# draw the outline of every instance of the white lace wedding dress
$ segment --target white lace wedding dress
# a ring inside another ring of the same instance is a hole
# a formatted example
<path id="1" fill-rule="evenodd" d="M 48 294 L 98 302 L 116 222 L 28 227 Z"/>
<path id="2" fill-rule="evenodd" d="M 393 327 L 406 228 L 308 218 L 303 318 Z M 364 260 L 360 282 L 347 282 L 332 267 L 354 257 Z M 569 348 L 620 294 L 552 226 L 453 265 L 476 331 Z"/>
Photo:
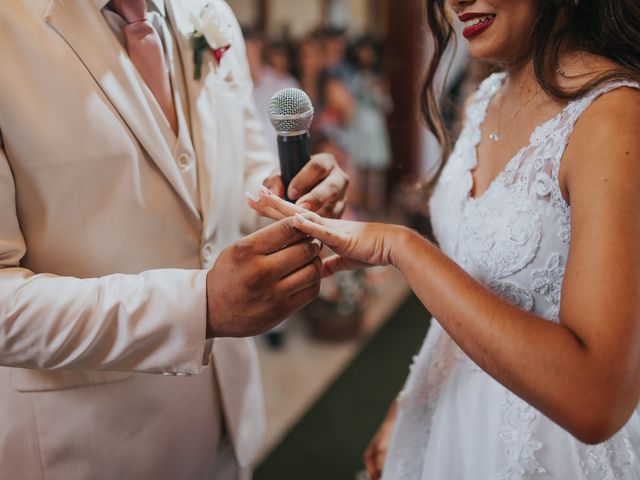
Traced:
<path id="1" fill-rule="evenodd" d="M 384 480 L 501 480 L 524 479 L 587 480 L 640 479 L 640 418 L 637 410 L 624 428 L 608 442 L 594 446 L 583 444 L 527 403 L 515 396 L 474 364 L 457 346 L 435 320 L 421 350 L 415 358 L 409 377 L 399 399 L 399 411 L 384 471 Z M 484 120 L 489 103 L 504 81 L 504 74 L 495 74 L 484 81 L 466 113 L 466 124 L 431 201 L 433 227 L 442 250 L 472 276 L 512 303 L 554 322 L 558 321 L 561 289 L 570 241 L 570 208 L 562 197 L 557 180 L 561 158 L 575 123 L 581 114 L 599 95 L 621 86 L 640 86 L 620 82 L 599 88 L 583 99 L 570 103 L 562 112 L 535 130 L 528 145 L 519 151 L 485 193 L 477 198 L 471 197 L 472 172 L 476 165 L 476 147 L 481 139 L 480 127 Z"/>

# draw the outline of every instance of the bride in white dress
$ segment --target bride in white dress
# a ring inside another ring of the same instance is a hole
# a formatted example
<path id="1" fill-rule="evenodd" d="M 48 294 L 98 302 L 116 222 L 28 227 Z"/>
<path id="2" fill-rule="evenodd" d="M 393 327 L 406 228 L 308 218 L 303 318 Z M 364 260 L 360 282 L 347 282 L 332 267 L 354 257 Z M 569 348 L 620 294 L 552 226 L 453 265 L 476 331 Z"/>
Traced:
<path id="1" fill-rule="evenodd" d="M 296 214 L 295 226 L 331 247 L 338 255 L 324 261 L 324 273 L 370 265 L 395 265 L 435 318 L 404 388 L 364 459 L 372 478 L 437 480 L 582 479 L 640 479 L 640 419 L 637 408 L 640 397 L 640 83 L 640 8 L 635 0 L 449 0 L 449 5 L 463 23 L 473 56 L 503 64 L 505 72 L 488 77 L 466 106 L 464 128 L 429 200 L 438 248 L 404 227 L 325 219 L 284 202 L 264 191 L 252 207 L 274 219 Z M 439 63 L 449 29 L 444 1 L 430 0 L 427 8 L 436 43 L 434 67 Z M 427 123 L 445 140 L 434 109 L 433 68 L 425 91 Z"/>

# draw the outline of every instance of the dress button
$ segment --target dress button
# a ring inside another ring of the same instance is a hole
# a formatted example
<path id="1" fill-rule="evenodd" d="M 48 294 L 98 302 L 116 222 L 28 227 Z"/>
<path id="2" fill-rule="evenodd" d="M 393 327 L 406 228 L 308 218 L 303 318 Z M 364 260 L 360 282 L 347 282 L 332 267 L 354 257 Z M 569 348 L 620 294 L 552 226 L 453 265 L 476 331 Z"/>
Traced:
<path id="1" fill-rule="evenodd" d="M 190 375 L 188 373 L 180 372 L 176 374 L 178 375 L 176 376 L 181 377 L 190 377 Z"/>
<path id="2" fill-rule="evenodd" d="M 205 244 L 202 249 L 202 258 L 205 262 L 209 262 L 212 259 L 213 255 L 213 246 L 210 244 Z"/>
<path id="3" fill-rule="evenodd" d="M 172 372 L 163 372 L 162 375 L 165 376 L 176 376 L 176 374 Z"/>
<path id="4" fill-rule="evenodd" d="M 183 153 L 178 156 L 178 157 L 177 161 L 180 168 L 185 169 L 189 167 L 191 163 L 191 157 L 187 153 Z"/>

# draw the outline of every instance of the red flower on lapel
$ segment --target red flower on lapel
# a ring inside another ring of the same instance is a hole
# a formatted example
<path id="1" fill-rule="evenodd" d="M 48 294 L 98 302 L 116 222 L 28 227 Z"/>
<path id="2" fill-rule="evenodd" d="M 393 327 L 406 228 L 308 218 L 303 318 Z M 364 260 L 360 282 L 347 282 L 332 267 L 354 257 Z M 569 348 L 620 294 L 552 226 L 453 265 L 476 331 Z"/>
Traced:
<path id="1" fill-rule="evenodd" d="M 212 49 L 212 53 L 218 64 L 220 64 L 224 55 L 231 47 L 232 46 L 228 45 L 223 47 L 215 49 Z"/>

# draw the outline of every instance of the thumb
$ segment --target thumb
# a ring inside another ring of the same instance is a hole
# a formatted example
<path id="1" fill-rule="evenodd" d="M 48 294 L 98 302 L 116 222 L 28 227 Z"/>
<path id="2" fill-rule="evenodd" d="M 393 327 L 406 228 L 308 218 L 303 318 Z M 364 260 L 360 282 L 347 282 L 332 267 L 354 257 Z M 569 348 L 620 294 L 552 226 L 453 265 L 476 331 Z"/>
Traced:
<path id="1" fill-rule="evenodd" d="M 282 249 L 287 246 L 294 244 L 306 237 L 306 235 L 295 228 L 293 218 L 289 217 L 272 224 L 256 232 L 245 238 L 245 242 L 255 246 L 256 253 L 266 255 L 270 255 Z"/>

